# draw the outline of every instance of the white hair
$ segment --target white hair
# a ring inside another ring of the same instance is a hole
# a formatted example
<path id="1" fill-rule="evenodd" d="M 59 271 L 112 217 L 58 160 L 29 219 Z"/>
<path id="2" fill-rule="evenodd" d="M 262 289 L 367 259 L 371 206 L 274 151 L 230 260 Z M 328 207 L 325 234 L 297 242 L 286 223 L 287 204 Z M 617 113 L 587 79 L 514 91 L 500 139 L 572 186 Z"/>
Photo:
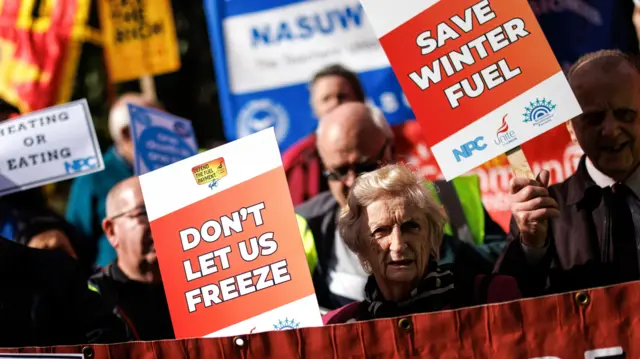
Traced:
<path id="1" fill-rule="evenodd" d="M 426 241 L 430 242 L 432 253 L 437 259 L 447 218 L 444 208 L 435 199 L 427 189 L 418 175 L 404 164 L 393 164 L 381 168 L 375 171 L 363 174 L 357 178 L 349 193 L 346 204 L 341 211 L 338 221 L 338 230 L 346 246 L 358 256 L 362 256 L 365 251 L 365 246 L 371 245 L 370 238 L 361 234 L 361 219 L 367 207 L 372 203 L 382 198 L 404 197 L 407 201 L 409 206 L 416 206 L 422 210 L 427 220 L 428 225 Z"/>
<path id="2" fill-rule="evenodd" d="M 160 108 L 160 105 L 155 101 L 148 98 L 143 95 L 135 93 L 126 93 L 119 98 L 112 106 L 109 113 L 109 119 L 108 124 L 110 136 L 115 143 L 122 141 L 122 130 L 130 126 L 130 118 L 128 108 L 129 103 L 135 105 L 156 108 Z"/>
<path id="3" fill-rule="evenodd" d="M 126 103 L 118 103 L 112 107 L 109 113 L 109 119 L 108 123 L 109 131 L 111 137 L 114 142 L 119 142 L 122 138 L 122 130 L 130 126 L 130 118 L 127 105 Z"/>

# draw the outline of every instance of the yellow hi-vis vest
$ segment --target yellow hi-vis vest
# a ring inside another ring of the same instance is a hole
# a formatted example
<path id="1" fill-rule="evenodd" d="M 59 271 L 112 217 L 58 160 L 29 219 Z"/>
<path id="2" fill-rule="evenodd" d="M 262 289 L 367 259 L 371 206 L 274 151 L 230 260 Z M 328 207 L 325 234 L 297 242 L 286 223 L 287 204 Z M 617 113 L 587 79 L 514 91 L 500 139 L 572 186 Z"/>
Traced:
<path id="1" fill-rule="evenodd" d="M 479 179 L 477 175 L 456 177 L 452 182 L 454 188 L 457 194 L 474 242 L 477 245 L 483 244 L 485 236 L 485 225 L 484 210 L 481 198 L 481 193 L 479 183 Z M 297 214 L 296 216 L 308 265 L 311 273 L 315 270 L 318 260 L 318 256 L 316 248 L 315 239 L 312 231 L 309 227 L 305 218 Z M 432 182 L 425 183 L 437 202 L 442 204 L 438 195 L 438 189 Z M 446 234 L 453 235 L 453 231 L 451 226 L 448 222 L 444 229 Z"/>
<path id="2" fill-rule="evenodd" d="M 458 198 L 471 235 L 474 243 L 478 245 L 484 244 L 485 234 L 485 220 L 484 209 L 482 201 L 478 175 L 469 175 L 455 178 L 451 183 L 454 188 Z M 442 204 L 439 194 L 438 187 L 432 183 L 426 183 L 427 186 L 434 198 L 438 203 Z M 452 227 L 450 223 L 446 223 L 444 228 L 445 234 L 456 236 L 459 234 L 453 232 Z"/>

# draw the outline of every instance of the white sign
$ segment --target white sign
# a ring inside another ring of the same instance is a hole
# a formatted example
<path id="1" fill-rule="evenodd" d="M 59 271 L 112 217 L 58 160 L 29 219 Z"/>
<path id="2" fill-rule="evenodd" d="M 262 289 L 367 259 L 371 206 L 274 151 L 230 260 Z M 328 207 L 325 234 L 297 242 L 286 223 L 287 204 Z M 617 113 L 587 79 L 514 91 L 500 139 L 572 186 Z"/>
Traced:
<path id="1" fill-rule="evenodd" d="M 62 105 L 52 107 L 0 123 L 0 196 L 104 170 L 104 165 L 87 102 L 83 99 Z"/>

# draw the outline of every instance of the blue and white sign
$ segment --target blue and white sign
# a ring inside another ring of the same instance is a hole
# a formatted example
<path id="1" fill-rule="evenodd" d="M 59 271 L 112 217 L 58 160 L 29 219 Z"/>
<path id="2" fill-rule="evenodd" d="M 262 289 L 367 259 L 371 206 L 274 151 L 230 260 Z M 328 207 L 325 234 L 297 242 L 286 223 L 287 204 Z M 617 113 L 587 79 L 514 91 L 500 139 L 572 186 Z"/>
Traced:
<path id="1" fill-rule="evenodd" d="M 191 122 L 185 119 L 157 110 L 134 105 L 128 103 L 131 125 L 132 137 L 134 141 L 135 155 L 134 166 L 136 175 L 140 175 L 163 167 L 195 155 L 198 151 L 198 147 Z"/>
<path id="2" fill-rule="evenodd" d="M 317 71 L 330 64 L 340 64 L 358 73 L 369 100 L 383 111 L 390 123 L 395 124 L 414 118 L 385 54 L 367 20 L 358 0 L 204 0 L 223 115 L 225 135 L 230 141 L 259 131 L 274 125 L 280 149 L 284 150 L 296 141 L 312 132 L 317 125 L 309 103 L 308 83 Z"/>

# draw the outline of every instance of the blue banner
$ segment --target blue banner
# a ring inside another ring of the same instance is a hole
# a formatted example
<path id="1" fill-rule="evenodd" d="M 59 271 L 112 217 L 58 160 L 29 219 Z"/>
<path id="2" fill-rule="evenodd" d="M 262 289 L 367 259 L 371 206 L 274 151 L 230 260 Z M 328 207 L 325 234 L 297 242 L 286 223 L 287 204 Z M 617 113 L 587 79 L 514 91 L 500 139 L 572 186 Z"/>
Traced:
<path id="1" fill-rule="evenodd" d="M 198 151 L 198 147 L 191 122 L 185 119 L 160 111 L 131 104 L 128 105 L 131 122 L 131 131 L 135 149 L 134 168 L 137 176 L 163 167 L 195 155 Z"/>
<path id="2" fill-rule="evenodd" d="M 221 103 L 225 134 L 228 140 L 234 140 L 274 125 L 280 149 L 284 150 L 296 141 L 312 132 L 317 125 L 309 104 L 308 83 L 316 72 L 327 65 L 338 63 L 358 73 L 369 101 L 382 109 L 390 123 L 395 124 L 414 118 L 395 76 L 358 0 L 296 1 L 292 0 L 204 0 Z"/>

